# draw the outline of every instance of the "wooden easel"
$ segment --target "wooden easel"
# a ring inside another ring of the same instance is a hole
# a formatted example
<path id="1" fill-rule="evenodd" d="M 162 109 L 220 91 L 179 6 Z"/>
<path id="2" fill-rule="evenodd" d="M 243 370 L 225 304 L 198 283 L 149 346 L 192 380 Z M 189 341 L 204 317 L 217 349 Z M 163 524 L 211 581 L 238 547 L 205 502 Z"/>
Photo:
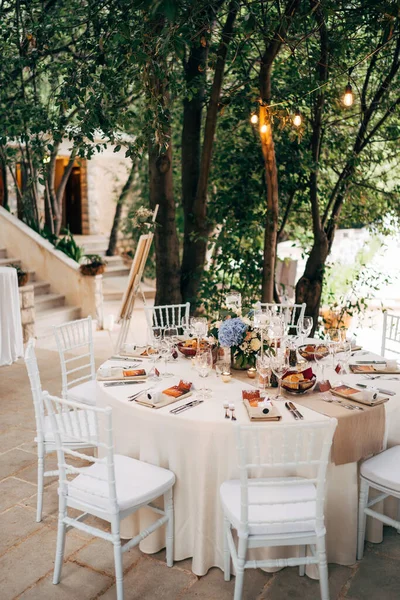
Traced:
<path id="1" fill-rule="evenodd" d="M 141 281 L 154 236 L 152 232 L 140 236 L 132 263 L 129 276 L 128 285 L 123 297 L 121 308 L 119 313 L 118 320 L 121 324 L 116 346 L 115 351 L 119 353 L 126 341 L 128 334 L 136 297 L 140 290 L 144 303 L 146 304 L 145 296 L 141 287 Z M 156 205 L 152 219 L 154 224 L 158 211 L 159 205 Z"/>

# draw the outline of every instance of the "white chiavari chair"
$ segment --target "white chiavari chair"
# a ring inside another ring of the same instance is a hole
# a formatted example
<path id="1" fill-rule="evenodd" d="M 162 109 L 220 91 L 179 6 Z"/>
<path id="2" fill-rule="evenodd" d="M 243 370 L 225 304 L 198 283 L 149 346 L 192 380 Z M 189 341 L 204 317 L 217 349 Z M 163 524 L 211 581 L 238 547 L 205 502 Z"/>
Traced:
<path id="1" fill-rule="evenodd" d="M 333 436 L 337 423 L 336 418 L 314 423 L 296 423 L 292 425 L 261 425 L 237 426 L 237 446 L 239 462 L 240 480 L 225 481 L 219 490 L 224 514 L 224 573 L 226 582 L 230 580 L 230 563 L 231 557 L 236 573 L 234 600 L 241 600 L 245 569 L 299 566 L 300 575 L 304 575 L 306 565 L 317 564 L 319 568 L 321 600 L 329 600 L 328 571 L 325 544 L 324 503 L 326 471 L 329 459 Z M 247 548 L 264 548 L 277 546 L 299 546 L 299 556 L 278 559 L 246 560 Z M 231 529 L 237 530 L 238 542 L 236 547 Z M 310 557 L 305 551 L 310 546 Z"/>
<path id="2" fill-rule="evenodd" d="M 92 320 L 90 316 L 86 318 L 73 321 L 54 327 L 54 332 L 61 363 L 62 381 L 62 397 L 68 399 L 92 405 L 96 404 L 96 390 L 94 353 L 92 329 Z M 80 351 L 79 354 L 74 355 L 76 351 Z"/>
<path id="3" fill-rule="evenodd" d="M 397 498 L 399 501 L 398 507 L 400 508 L 400 446 L 395 446 L 363 462 L 360 468 L 360 485 L 359 500 L 358 531 L 357 560 L 363 559 L 366 522 L 366 517 L 369 516 L 378 520 L 387 525 L 394 527 L 400 534 L 400 511 L 398 510 L 397 520 L 391 518 L 370 508 L 390 496 Z M 382 492 L 369 501 L 369 488 Z"/>
<path id="4" fill-rule="evenodd" d="M 291 327 L 295 327 L 298 321 L 300 321 L 305 317 L 306 303 L 301 304 L 273 303 L 267 303 L 257 302 L 255 306 L 262 309 L 266 310 L 270 310 L 272 314 L 281 314 L 283 313 L 286 325 Z"/>
<path id="5" fill-rule="evenodd" d="M 35 442 L 37 443 L 38 469 L 37 481 L 38 485 L 36 521 L 40 522 L 42 518 L 43 495 L 44 485 L 44 477 L 58 476 L 58 470 L 50 471 L 45 471 L 45 461 L 46 455 L 56 451 L 54 436 L 51 429 L 49 416 L 45 415 L 43 398 L 43 394 L 38 366 L 35 351 L 35 341 L 32 337 L 28 342 L 24 356 L 31 387 L 35 414 L 36 426 L 36 435 Z M 75 447 L 74 441 L 68 438 L 63 441 L 71 447 Z M 93 444 L 78 444 L 79 448 L 91 448 Z M 78 413 L 79 420 L 83 417 L 83 413 Z M 92 429 L 94 426 L 94 422 L 92 419 L 91 423 Z"/>
<path id="6" fill-rule="evenodd" d="M 383 328 L 382 337 L 381 356 L 384 357 L 387 350 L 388 351 L 395 354 L 400 354 L 400 316 L 392 315 L 385 312 L 383 314 Z"/>
<path id="7" fill-rule="evenodd" d="M 56 584 L 60 581 L 64 550 L 66 529 L 72 527 L 109 541 L 113 544 L 116 579 L 117 600 L 124 600 L 122 554 L 137 545 L 146 537 L 160 527 L 166 524 L 166 561 L 168 566 L 173 566 L 174 523 L 173 518 L 173 494 L 172 489 L 175 482 L 175 475 L 169 470 L 121 455 L 113 453 L 112 411 L 111 407 L 101 408 L 64 400 L 45 393 L 44 400 L 50 417 L 57 448 L 59 475 L 59 511 L 57 541 L 53 583 Z M 143 507 L 148 507 L 158 516 L 157 520 L 122 546 L 120 536 L 120 521 Z M 62 441 L 65 436 L 74 437 L 77 442 L 90 442 L 98 448 L 100 457 L 87 456 L 69 448 Z M 111 523 L 111 533 L 86 524 L 82 521 L 88 513 Z M 77 467 L 70 461 L 74 457 L 92 463 L 87 467 Z M 96 434 L 93 435 L 88 425 L 90 415 L 93 415 L 97 423 Z M 87 416 L 83 422 L 78 419 L 71 420 L 71 415 L 80 410 Z M 76 518 L 68 517 L 68 508 L 73 508 L 84 513 Z M 164 498 L 164 509 L 158 508 L 151 503 L 162 495 Z"/>
<path id="8" fill-rule="evenodd" d="M 189 323 L 190 313 L 190 303 L 188 302 L 183 304 L 151 306 L 145 306 L 144 309 L 149 330 L 151 331 L 155 328 L 164 329 L 168 327 L 175 327 L 182 328 L 182 319 L 184 318 L 186 323 Z"/>

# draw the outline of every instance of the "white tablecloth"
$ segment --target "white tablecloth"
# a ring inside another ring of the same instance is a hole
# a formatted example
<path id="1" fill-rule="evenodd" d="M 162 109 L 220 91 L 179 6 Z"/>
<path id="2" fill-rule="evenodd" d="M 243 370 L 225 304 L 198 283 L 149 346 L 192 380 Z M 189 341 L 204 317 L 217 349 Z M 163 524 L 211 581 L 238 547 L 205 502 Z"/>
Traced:
<path id="1" fill-rule="evenodd" d="M 178 376 L 162 381 L 164 388 L 177 382 L 181 378 L 194 382 L 196 388 L 205 385 L 213 388 L 213 397 L 202 404 L 179 415 L 169 414 L 171 409 L 187 402 L 185 400 L 157 410 L 144 407 L 127 401 L 127 396 L 138 390 L 138 385 L 105 388 L 98 382 L 98 404 L 112 406 L 115 443 L 115 451 L 172 470 L 176 475 L 177 480 L 174 490 L 175 518 L 175 561 L 193 557 L 192 568 L 197 575 L 204 575 L 213 565 L 223 569 L 223 520 L 219 497 L 219 488 L 223 481 L 238 477 L 235 443 L 232 421 L 224 419 L 223 401 L 235 402 L 237 421 L 249 424 L 247 413 L 241 401 L 241 390 L 250 387 L 236 379 L 225 385 L 214 373 L 206 379 L 200 379 L 187 359 L 167 366 Z M 339 466 L 330 464 L 328 468 L 326 509 L 327 545 L 328 561 L 344 565 L 352 565 L 356 559 L 358 489 L 358 464 L 352 463 Z M 399 391 L 385 406 L 388 444 L 400 443 L 400 382 L 379 380 L 381 386 Z M 131 537 L 138 532 L 139 518 L 141 529 L 155 519 L 146 511 L 124 521 L 122 531 L 123 537 Z M 143 552 L 154 553 L 164 547 L 163 532 L 159 530 L 144 540 L 140 546 Z M 367 529 L 367 540 L 381 542 L 382 527 L 374 521 Z M 328 418 L 323 415 L 298 405 L 306 421 L 315 421 Z M 293 421 L 293 416 L 279 403 L 282 419 L 276 426 Z M 286 549 L 269 549 L 269 556 L 285 556 Z M 348 375 L 341 378 L 349 382 L 363 381 L 360 376 Z M 313 567 L 306 572 L 315 578 L 318 572 Z M 110 360 L 109 365 L 122 364 Z"/>
<path id="2" fill-rule="evenodd" d="M 8 267 L 0 267 L 0 366 L 11 364 L 23 355 L 23 339 L 21 321 L 17 273 L 16 269 Z"/>

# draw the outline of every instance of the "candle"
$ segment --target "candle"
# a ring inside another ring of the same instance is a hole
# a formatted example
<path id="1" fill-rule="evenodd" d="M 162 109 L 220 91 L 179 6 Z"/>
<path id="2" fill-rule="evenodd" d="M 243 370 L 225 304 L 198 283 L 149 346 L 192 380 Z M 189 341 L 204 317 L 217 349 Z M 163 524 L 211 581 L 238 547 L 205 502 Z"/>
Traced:
<path id="1" fill-rule="evenodd" d="M 225 371 L 221 373 L 221 378 L 224 383 L 226 383 L 230 382 L 231 378 L 232 377 L 230 372 L 229 371 Z"/>
<path id="2" fill-rule="evenodd" d="M 247 374 L 248 378 L 253 379 L 257 378 L 256 377 L 257 372 L 255 368 L 254 367 L 250 367 L 247 371 Z"/>

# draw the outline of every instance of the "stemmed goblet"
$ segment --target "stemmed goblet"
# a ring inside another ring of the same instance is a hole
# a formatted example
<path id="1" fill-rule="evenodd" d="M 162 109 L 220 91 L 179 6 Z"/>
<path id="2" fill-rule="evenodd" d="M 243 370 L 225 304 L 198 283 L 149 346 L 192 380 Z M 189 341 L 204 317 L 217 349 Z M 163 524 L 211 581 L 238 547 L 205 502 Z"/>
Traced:
<path id="1" fill-rule="evenodd" d="M 274 356 L 271 352 L 270 359 L 270 366 L 278 381 L 278 394 L 275 398 L 282 398 L 281 393 L 281 389 L 282 379 L 285 374 L 289 368 L 289 363 L 287 354 L 284 349 L 280 349 L 275 352 Z"/>

